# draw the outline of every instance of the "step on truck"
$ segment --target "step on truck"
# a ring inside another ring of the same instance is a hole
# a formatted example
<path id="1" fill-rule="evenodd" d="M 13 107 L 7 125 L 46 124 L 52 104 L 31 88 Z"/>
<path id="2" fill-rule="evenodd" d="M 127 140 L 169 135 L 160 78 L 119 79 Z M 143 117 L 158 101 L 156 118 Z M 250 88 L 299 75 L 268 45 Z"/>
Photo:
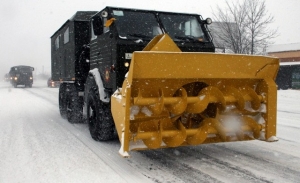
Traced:
<path id="1" fill-rule="evenodd" d="M 271 142 L 276 140 L 276 112 L 277 90 L 275 80 L 279 66 L 279 59 L 263 56 L 224 54 L 215 53 L 215 48 L 208 27 L 211 22 L 210 18 L 204 19 L 198 14 L 144 10 L 115 7 L 106 7 L 99 12 L 87 11 L 79 11 L 62 25 L 51 37 L 52 78 L 61 82 L 59 90 L 59 110 L 62 117 L 67 119 L 71 123 L 87 122 L 92 139 L 102 141 L 118 138 L 121 143 L 119 153 L 124 157 L 129 156 L 129 151 L 134 150 L 153 149 L 223 142 L 242 141 L 257 139 Z"/>

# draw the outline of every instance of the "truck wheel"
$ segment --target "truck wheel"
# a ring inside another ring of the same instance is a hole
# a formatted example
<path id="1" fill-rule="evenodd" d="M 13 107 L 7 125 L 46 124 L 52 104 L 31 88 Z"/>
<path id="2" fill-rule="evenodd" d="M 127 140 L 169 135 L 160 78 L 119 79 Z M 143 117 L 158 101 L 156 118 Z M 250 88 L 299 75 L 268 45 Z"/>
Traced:
<path id="1" fill-rule="evenodd" d="M 82 97 L 80 97 L 79 98 L 78 93 L 75 87 L 75 86 L 71 86 L 70 89 L 70 91 L 67 96 L 67 118 L 70 123 L 78 123 L 82 122 L 83 116 L 82 111 L 83 101 Z"/>
<path id="2" fill-rule="evenodd" d="M 62 118 L 66 119 L 67 117 L 67 102 L 66 104 L 67 100 L 66 102 L 67 97 L 66 90 L 66 83 L 65 85 L 64 83 L 60 85 L 59 92 L 59 110 L 62 117 Z"/>
<path id="3" fill-rule="evenodd" d="M 89 126 L 90 133 L 93 139 L 97 141 L 103 141 L 110 140 L 115 138 L 115 127 L 110 109 L 110 105 L 108 104 L 103 103 L 100 99 L 98 90 L 91 89 L 89 93 L 88 94 L 87 113 L 87 117 Z"/>

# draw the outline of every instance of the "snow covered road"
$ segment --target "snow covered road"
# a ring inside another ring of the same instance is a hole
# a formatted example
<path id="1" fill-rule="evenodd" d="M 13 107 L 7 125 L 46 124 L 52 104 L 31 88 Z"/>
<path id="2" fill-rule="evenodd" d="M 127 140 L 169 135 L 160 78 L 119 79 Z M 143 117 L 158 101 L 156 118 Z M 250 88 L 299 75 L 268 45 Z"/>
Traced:
<path id="1" fill-rule="evenodd" d="M 66 120 L 60 117 L 58 109 L 58 88 L 47 88 L 46 81 L 38 80 L 33 83 L 33 88 L 14 88 L 5 82 L 0 82 L 0 183 L 13 182 L 53 182 L 57 183 L 74 182 L 196 182 L 300 182 L 300 91 L 292 90 L 278 91 L 278 115 L 277 135 L 279 142 L 269 143 L 258 141 L 239 142 L 203 145 L 192 147 L 183 147 L 171 149 L 165 149 L 130 152 L 131 158 L 125 159 L 119 156 L 118 152 L 120 145 L 118 140 L 107 142 L 96 142 L 90 136 L 87 124 L 71 124 Z"/>

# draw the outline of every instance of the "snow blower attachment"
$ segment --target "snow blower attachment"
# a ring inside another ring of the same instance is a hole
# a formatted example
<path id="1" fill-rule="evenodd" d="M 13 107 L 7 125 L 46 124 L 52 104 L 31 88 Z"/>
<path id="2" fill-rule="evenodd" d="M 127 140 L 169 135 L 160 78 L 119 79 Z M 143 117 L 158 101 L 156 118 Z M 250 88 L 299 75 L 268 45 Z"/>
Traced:
<path id="1" fill-rule="evenodd" d="M 129 71 L 121 88 L 114 93 L 112 99 L 112 112 L 121 145 L 120 154 L 128 157 L 128 151 L 132 150 L 151 149 L 222 142 L 241 141 L 256 139 L 268 141 L 276 141 L 276 134 L 277 88 L 274 81 L 279 68 L 279 60 L 275 58 L 260 56 L 236 55 L 211 53 L 181 52 L 180 50 L 167 34 L 154 37 L 143 51 L 137 51 L 133 53 Z"/>

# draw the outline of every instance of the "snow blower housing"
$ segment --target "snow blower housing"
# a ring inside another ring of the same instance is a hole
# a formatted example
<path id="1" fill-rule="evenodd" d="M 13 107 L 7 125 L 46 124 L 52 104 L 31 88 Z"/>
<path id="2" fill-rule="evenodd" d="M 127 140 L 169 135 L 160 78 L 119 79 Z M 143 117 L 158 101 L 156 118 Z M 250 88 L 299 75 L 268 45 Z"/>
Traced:
<path id="1" fill-rule="evenodd" d="M 119 152 L 122 156 L 127 156 L 130 150 L 152 149 L 221 142 L 238 141 L 257 139 L 269 141 L 276 141 L 276 111 L 277 89 L 274 81 L 279 67 L 279 60 L 271 57 L 259 56 L 217 54 L 207 27 L 211 20 L 204 20 L 200 15 L 192 14 L 107 7 L 99 12 L 78 12 L 69 20 L 51 37 L 52 49 L 52 79 L 61 81 L 59 92 L 59 108 L 61 115 L 72 123 L 87 121 L 92 138 L 100 141 L 114 139 L 117 135 L 122 145 Z"/>

